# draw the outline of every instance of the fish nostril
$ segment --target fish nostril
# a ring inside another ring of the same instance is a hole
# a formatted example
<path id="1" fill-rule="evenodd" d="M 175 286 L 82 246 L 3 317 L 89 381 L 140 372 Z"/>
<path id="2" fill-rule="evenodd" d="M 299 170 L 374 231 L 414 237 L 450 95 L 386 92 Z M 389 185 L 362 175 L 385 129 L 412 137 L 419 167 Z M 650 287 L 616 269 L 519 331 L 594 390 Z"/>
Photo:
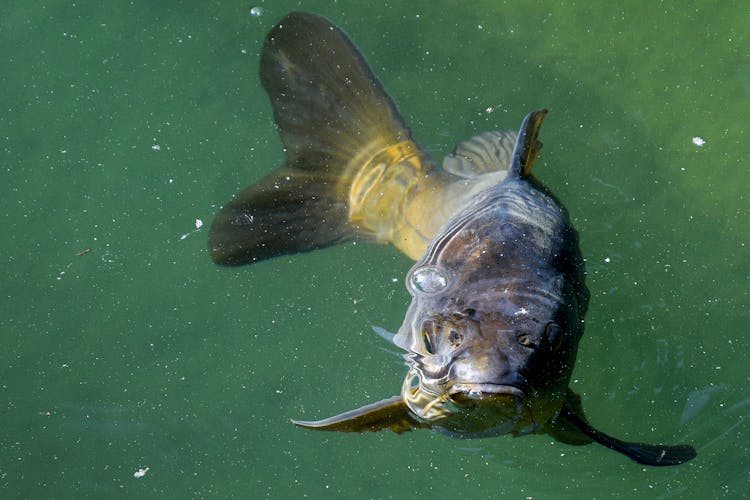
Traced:
<path id="1" fill-rule="evenodd" d="M 448 336 L 449 343 L 452 348 L 457 348 L 462 344 L 463 340 L 463 334 L 460 332 L 455 330 L 451 330 Z"/>

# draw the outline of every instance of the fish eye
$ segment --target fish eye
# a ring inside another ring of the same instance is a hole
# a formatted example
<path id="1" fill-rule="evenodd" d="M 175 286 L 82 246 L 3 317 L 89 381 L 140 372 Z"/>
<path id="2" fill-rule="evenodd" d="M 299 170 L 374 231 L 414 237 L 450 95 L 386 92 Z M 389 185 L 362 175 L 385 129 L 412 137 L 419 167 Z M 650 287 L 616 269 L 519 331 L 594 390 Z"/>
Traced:
<path id="1" fill-rule="evenodd" d="M 426 351 L 429 354 L 434 354 L 434 348 L 432 344 L 432 341 L 429 334 L 425 331 L 423 331 L 422 334 L 423 343 Z"/>
<path id="2" fill-rule="evenodd" d="M 428 354 L 435 354 L 435 345 L 433 341 L 434 335 L 437 330 L 437 325 L 435 320 L 428 318 L 422 322 L 420 329 L 423 343 L 425 349 Z"/>
<path id="3" fill-rule="evenodd" d="M 446 275 L 438 268 L 430 266 L 425 266 L 415 270 L 411 275 L 409 281 L 410 286 L 414 292 L 415 291 L 430 294 L 436 293 L 441 291 L 447 286 L 448 282 Z"/>
<path id="4" fill-rule="evenodd" d="M 545 335 L 550 346 L 553 351 L 557 350 L 561 347 L 563 339 L 563 330 L 557 323 L 551 322 L 546 325 L 545 331 Z"/>
<path id="5" fill-rule="evenodd" d="M 518 335 L 517 340 L 520 344 L 526 347 L 532 348 L 536 347 L 532 337 L 530 334 L 524 333 L 522 333 Z"/>

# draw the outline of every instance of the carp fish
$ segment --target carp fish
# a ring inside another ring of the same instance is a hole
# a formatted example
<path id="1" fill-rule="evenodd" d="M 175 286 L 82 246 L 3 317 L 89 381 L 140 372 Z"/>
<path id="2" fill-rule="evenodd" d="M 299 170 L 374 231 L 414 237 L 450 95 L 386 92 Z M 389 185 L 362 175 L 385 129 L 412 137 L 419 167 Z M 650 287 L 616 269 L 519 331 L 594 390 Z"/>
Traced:
<path id="1" fill-rule="evenodd" d="M 209 246 L 213 260 L 220 265 L 244 265 L 281 255 L 310 251 L 354 239 L 390 244 L 416 261 L 405 279 L 412 301 L 392 342 L 404 351 L 408 371 L 399 395 L 319 421 L 294 421 L 298 426 L 319 430 L 353 432 L 431 428 L 459 438 L 533 434 L 547 434 L 564 443 L 578 445 L 597 442 L 645 465 L 677 465 L 697 456 L 691 445 L 653 445 L 621 441 L 593 428 L 584 415 L 580 398 L 569 387 L 589 300 L 578 236 L 562 203 L 531 172 L 540 149 L 539 130 L 547 110 L 529 112 L 518 131 L 488 131 L 457 145 L 438 167 L 416 143 L 389 95 L 345 33 L 323 17 L 306 13 L 290 13 L 269 32 L 261 52 L 260 79 L 269 97 L 287 157 L 282 167 L 241 192 L 221 209 L 211 225 Z"/>

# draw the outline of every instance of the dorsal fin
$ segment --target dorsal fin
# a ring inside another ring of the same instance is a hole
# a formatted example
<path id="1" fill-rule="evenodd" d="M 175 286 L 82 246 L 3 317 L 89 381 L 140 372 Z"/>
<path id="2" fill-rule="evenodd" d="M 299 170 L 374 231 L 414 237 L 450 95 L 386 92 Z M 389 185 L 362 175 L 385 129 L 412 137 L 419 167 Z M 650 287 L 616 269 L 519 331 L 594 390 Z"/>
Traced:
<path id="1" fill-rule="evenodd" d="M 508 177 L 528 177 L 531 173 L 532 168 L 542 144 L 537 139 L 541 125 L 548 111 L 544 108 L 530 113 L 525 117 L 519 130 L 518 136 L 514 150 L 511 164 L 508 171 Z"/>

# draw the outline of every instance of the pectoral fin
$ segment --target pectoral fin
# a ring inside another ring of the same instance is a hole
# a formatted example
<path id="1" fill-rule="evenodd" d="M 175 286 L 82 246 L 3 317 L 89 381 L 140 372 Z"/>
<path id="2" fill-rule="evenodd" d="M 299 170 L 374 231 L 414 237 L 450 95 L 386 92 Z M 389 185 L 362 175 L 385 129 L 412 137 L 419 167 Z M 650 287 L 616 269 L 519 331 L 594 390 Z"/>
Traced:
<path id="1" fill-rule="evenodd" d="M 583 412 L 580 396 L 568 388 L 563 409 L 557 417 L 551 422 L 549 427 L 545 431 L 557 440 L 564 443 L 574 445 L 581 445 L 593 443 L 593 439 L 584 433 L 572 419 L 567 417 L 570 412 L 587 425 L 587 421 Z"/>
<path id="2" fill-rule="evenodd" d="M 308 429 L 329 431 L 348 432 L 372 432 L 387 429 L 399 434 L 417 428 L 428 428 L 428 425 L 415 419 L 409 411 L 401 396 L 395 396 L 366 406 L 318 421 L 305 421 L 291 420 L 294 424 Z"/>
<path id="3" fill-rule="evenodd" d="M 638 463 L 651 466 L 662 466 L 677 465 L 695 458 L 697 454 L 694 448 L 689 445 L 655 445 L 633 442 L 625 442 L 597 430 L 588 423 L 583 413 L 579 396 L 569 390 L 564 404 L 560 413 L 552 423 L 548 433 L 557 439 L 570 444 L 583 444 L 594 441 L 627 456 Z"/>

